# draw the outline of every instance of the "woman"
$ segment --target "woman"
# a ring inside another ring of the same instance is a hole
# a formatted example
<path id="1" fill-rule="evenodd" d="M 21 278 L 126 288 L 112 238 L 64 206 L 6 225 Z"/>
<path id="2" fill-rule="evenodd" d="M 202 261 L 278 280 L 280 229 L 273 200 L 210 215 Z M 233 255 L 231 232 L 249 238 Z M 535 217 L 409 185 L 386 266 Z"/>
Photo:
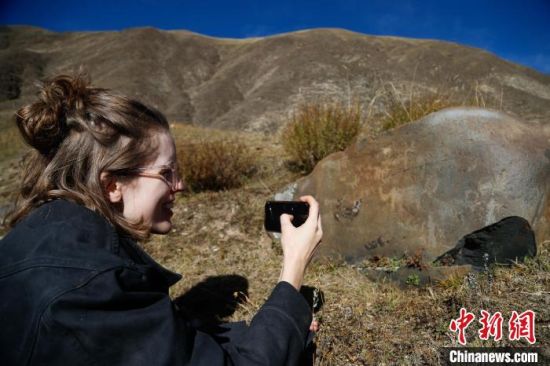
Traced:
<path id="1" fill-rule="evenodd" d="M 146 254 L 135 242 L 148 238 L 150 233 L 165 234 L 171 230 L 172 207 L 177 193 L 183 189 L 177 166 L 175 147 L 166 119 L 158 112 L 138 102 L 89 85 L 83 77 L 58 76 L 44 85 L 37 101 L 20 109 L 15 118 L 23 138 L 35 149 L 24 166 L 21 191 L 14 211 L 8 219 L 12 229 L 0 243 L 0 325 L 0 364 L 5 365 L 73 365 L 296 364 L 302 352 L 311 321 L 311 310 L 299 292 L 305 270 L 322 236 L 318 204 L 311 196 L 300 198 L 310 204 L 309 220 L 298 228 L 293 227 L 287 214 L 281 217 L 284 260 L 279 283 L 239 340 L 221 345 L 212 337 L 191 327 L 188 319 L 181 316 L 168 296 L 168 290 L 181 276 L 164 269 Z"/>

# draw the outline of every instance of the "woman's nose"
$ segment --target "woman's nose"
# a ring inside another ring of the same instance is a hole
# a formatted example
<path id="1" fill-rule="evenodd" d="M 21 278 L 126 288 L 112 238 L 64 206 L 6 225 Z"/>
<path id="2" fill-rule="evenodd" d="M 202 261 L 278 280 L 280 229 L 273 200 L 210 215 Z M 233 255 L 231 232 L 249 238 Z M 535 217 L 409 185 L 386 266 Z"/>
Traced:
<path id="1" fill-rule="evenodd" d="M 184 190 L 185 186 L 182 178 L 180 177 L 178 177 L 178 179 L 176 183 L 173 187 L 173 191 L 176 193 L 176 192 L 180 192 Z"/>

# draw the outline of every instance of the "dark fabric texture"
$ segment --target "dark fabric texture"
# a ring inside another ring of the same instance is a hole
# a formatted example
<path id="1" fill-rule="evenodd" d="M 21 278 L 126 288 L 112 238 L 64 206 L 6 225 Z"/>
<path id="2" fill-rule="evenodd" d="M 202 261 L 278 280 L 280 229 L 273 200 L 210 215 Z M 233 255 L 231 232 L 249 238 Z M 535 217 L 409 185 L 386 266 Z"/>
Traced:
<path id="1" fill-rule="evenodd" d="M 112 225 L 99 215 L 84 207 L 66 200 L 58 199 L 46 203 L 33 211 L 0 241 L 0 361 L 0 365 L 185 365 L 289 365 L 298 364 L 305 345 L 311 320 L 311 310 L 302 295 L 286 282 L 278 283 L 269 298 L 248 326 L 228 326 L 235 328 L 225 338 L 200 331 L 191 326 L 191 321 L 178 312 L 168 294 L 168 288 L 182 277 L 162 267 L 151 258 L 132 240 L 117 233 Z"/>
<path id="2" fill-rule="evenodd" d="M 527 256 L 532 257 L 536 256 L 537 251 L 534 233 L 528 221 L 523 218 L 516 216 L 510 216 L 490 225 L 475 231 L 465 236 L 459 240 L 455 247 L 435 260 L 444 264 L 461 265 L 467 264 L 471 265 L 478 270 L 486 270 L 489 264 L 496 263 L 509 265 L 515 261 L 522 261 Z"/>

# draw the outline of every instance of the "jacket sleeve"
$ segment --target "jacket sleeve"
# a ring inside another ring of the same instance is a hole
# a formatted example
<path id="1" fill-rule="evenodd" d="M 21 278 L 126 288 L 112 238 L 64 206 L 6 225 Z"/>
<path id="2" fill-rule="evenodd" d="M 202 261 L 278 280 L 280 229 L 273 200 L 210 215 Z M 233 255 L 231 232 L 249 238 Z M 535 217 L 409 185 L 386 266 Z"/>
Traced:
<path id="1" fill-rule="evenodd" d="M 49 306 L 42 316 L 31 365 L 110 365 L 114 366 L 131 365 L 188 365 L 197 333 L 179 317 L 168 294 L 157 290 L 150 283 L 143 272 L 127 268 L 118 268 L 93 275 L 85 284 L 61 295 Z M 213 342 L 205 342 L 211 346 L 210 355 L 217 364 L 224 363 L 224 352 Z"/>
<path id="2" fill-rule="evenodd" d="M 279 365 L 296 364 L 303 350 L 311 316 L 307 302 L 290 284 L 283 282 L 278 284 L 268 300 L 251 322 L 250 326 L 238 343 L 221 346 L 209 335 L 195 330 L 178 314 L 168 294 L 161 292 L 150 286 L 145 274 L 128 268 L 118 268 L 93 275 L 85 284 L 61 295 L 49 306 L 42 316 L 30 365 L 182 365 L 186 364 L 199 365 Z"/>
<path id="3" fill-rule="evenodd" d="M 279 282 L 266 302 L 252 320 L 249 328 L 240 338 L 238 342 L 224 345 L 232 362 L 236 365 L 297 365 L 304 350 L 309 329 L 312 318 L 312 313 L 307 302 L 303 297 L 293 286 L 286 282 Z"/>

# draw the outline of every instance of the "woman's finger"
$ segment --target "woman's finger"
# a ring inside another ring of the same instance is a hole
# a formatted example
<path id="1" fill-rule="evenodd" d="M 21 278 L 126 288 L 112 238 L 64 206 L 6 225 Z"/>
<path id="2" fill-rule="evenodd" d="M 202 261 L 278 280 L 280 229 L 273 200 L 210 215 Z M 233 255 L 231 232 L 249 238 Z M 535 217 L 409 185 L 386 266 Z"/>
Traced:
<path id="1" fill-rule="evenodd" d="M 320 327 L 319 326 L 319 322 L 317 320 L 313 320 L 311 324 L 310 325 L 310 331 L 315 332 L 317 332 L 318 331 Z"/>
<path id="2" fill-rule="evenodd" d="M 316 223 L 318 215 L 319 215 L 319 205 L 317 201 L 310 195 L 305 195 L 307 196 L 303 196 L 299 197 L 299 201 L 306 202 L 310 205 L 309 209 L 308 218 L 306 221 L 306 223 L 312 224 Z"/>
<path id="3" fill-rule="evenodd" d="M 291 221 L 293 218 L 293 216 L 288 214 L 283 214 L 280 216 L 281 232 L 288 230 L 292 227 L 294 227 Z"/>
<path id="4" fill-rule="evenodd" d="M 322 225 L 321 214 L 319 214 L 318 217 L 317 224 L 317 228 L 318 230 L 321 234 L 322 236 Z"/>

